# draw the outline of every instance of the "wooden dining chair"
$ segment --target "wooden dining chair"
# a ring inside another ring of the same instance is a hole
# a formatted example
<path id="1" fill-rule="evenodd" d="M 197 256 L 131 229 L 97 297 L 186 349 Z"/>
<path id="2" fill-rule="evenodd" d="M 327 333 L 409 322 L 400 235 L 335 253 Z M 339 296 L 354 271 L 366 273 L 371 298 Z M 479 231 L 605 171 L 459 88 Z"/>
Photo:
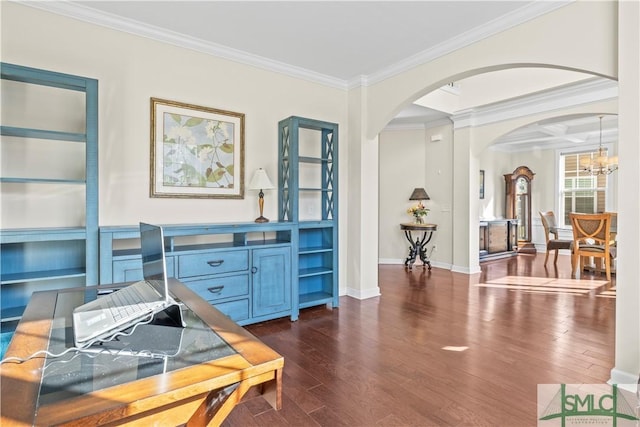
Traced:
<path id="1" fill-rule="evenodd" d="M 546 248 L 546 252 L 544 264 L 546 266 L 550 252 L 555 250 L 554 265 L 557 265 L 558 255 L 560 249 L 564 249 L 571 250 L 573 244 L 573 240 L 558 239 L 557 222 L 553 211 L 544 212 L 540 211 L 541 221 L 545 232 Z"/>
<path id="2" fill-rule="evenodd" d="M 610 230 L 612 245 L 616 245 L 617 233 L 617 220 L 618 216 L 617 212 L 607 212 L 611 214 L 611 223 Z"/>
<path id="3" fill-rule="evenodd" d="M 612 240 L 611 231 L 611 222 L 612 218 L 611 213 L 590 214 L 570 213 L 569 215 L 573 231 L 574 238 L 573 243 L 572 272 L 572 277 L 575 276 L 575 269 L 578 268 L 582 271 L 584 267 L 584 257 L 588 257 L 601 258 L 604 264 L 607 280 L 611 281 L 611 268 L 612 260 L 616 258 L 617 252 L 616 246 L 611 244 Z"/>

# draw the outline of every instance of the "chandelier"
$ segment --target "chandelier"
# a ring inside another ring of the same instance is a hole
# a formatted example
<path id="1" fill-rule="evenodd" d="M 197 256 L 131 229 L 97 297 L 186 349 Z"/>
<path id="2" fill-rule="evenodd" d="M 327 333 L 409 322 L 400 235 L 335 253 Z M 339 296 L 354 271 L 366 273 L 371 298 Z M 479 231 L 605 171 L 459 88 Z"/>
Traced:
<path id="1" fill-rule="evenodd" d="M 600 138 L 599 147 L 595 156 L 591 156 L 588 158 L 582 158 L 580 161 L 581 170 L 595 176 L 600 175 L 608 175 L 618 169 L 618 157 L 616 156 L 608 157 L 605 149 L 602 145 L 602 120 L 603 116 L 600 116 Z"/>

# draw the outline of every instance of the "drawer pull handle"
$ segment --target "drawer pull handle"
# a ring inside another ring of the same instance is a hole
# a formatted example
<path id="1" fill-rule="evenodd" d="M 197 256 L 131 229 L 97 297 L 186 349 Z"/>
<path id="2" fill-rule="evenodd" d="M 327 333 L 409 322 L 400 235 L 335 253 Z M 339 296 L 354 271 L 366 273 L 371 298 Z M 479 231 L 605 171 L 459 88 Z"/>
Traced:
<path id="1" fill-rule="evenodd" d="M 219 285 L 221 286 L 217 286 L 208 288 L 208 291 L 214 294 L 220 294 L 224 287 L 224 285 Z"/>
<path id="2" fill-rule="evenodd" d="M 251 272 L 254 274 L 256 274 L 258 270 L 258 268 L 254 266 L 253 268 L 252 266 Z"/>
<path id="3" fill-rule="evenodd" d="M 225 260 L 215 260 L 211 261 L 207 261 L 207 264 L 212 267 L 216 267 L 222 265 L 224 261 Z"/>

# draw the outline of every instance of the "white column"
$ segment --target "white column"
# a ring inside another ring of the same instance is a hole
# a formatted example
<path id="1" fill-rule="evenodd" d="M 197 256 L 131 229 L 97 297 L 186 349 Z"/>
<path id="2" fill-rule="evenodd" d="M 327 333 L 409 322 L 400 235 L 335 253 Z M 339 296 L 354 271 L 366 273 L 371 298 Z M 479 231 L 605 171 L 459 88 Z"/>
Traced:
<path id="1" fill-rule="evenodd" d="M 347 270 L 347 295 L 360 299 L 374 297 L 380 295 L 378 280 L 378 214 L 379 192 L 378 177 L 379 173 L 378 154 L 378 136 L 372 139 L 366 137 L 366 123 L 365 116 L 367 89 L 359 88 L 349 92 L 348 150 L 348 164 L 346 172 L 348 176 L 346 185 L 341 181 L 342 188 L 348 188 L 347 237 L 347 251 L 341 255 L 342 264 Z"/>
<path id="2" fill-rule="evenodd" d="M 615 358 L 615 366 L 611 372 L 611 382 L 619 384 L 637 384 L 640 368 L 640 262 L 640 185 L 640 107 L 640 3 L 636 1 L 622 1 L 618 3 L 619 13 L 618 56 L 619 80 L 619 168 L 618 172 L 619 208 L 618 226 L 623 230 L 618 236 L 617 280 Z"/>
<path id="3" fill-rule="evenodd" d="M 469 124 L 470 115 L 464 113 L 453 117 L 454 124 L 453 141 L 453 186 L 454 190 L 453 199 L 453 254 L 452 271 L 470 274 L 480 273 L 480 268 L 478 259 L 479 247 L 479 220 L 478 216 L 479 200 L 478 186 L 479 164 L 477 156 L 472 148 L 473 141 L 472 134 L 472 128 Z"/>

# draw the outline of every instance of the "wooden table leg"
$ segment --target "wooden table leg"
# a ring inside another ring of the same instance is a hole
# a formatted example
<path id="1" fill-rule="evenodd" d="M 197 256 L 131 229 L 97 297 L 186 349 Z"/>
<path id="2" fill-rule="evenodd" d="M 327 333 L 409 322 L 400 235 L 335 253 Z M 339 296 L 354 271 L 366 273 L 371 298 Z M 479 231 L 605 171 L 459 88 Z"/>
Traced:
<path id="1" fill-rule="evenodd" d="M 210 392 L 186 424 L 189 427 L 204 427 L 210 425 L 220 425 L 239 401 L 245 393 L 249 390 L 250 386 L 247 382 L 242 381 L 220 389 L 214 390 Z"/>
<path id="2" fill-rule="evenodd" d="M 250 388 L 255 385 L 260 385 L 263 396 L 271 405 L 274 409 L 279 410 L 282 408 L 282 369 L 276 369 L 231 385 L 224 388 L 214 390 L 208 394 L 186 424 L 188 427 L 213 426 L 217 426 L 221 424 Z"/>
<path id="3" fill-rule="evenodd" d="M 275 372 L 275 379 L 262 384 L 262 394 L 265 399 L 274 409 L 279 410 L 282 408 L 282 369 L 277 369 Z"/>

